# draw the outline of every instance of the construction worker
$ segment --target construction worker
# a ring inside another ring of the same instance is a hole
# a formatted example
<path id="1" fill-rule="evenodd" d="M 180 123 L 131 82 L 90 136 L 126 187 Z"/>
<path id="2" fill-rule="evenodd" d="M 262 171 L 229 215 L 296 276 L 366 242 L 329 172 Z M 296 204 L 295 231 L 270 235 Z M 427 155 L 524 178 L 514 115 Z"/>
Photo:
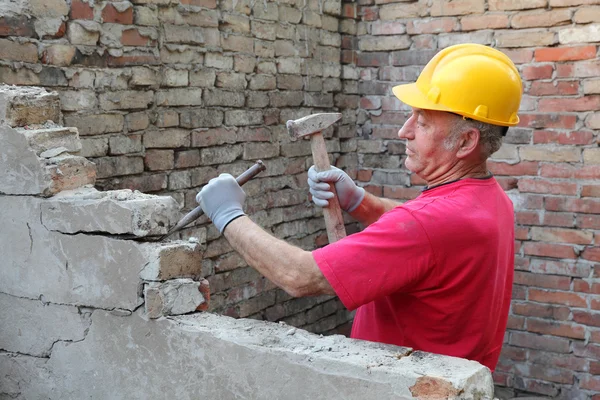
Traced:
<path id="1" fill-rule="evenodd" d="M 335 184 L 341 207 L 365 226 L 363 231 L 311 252 L 293 246 L 266 233 L 245 215 L 243 209 L 245 194 L 231 175 L 224 174 L 210 181 L 196 197 L 202 208 L 236 251 L 253 267 L 294 297 L 335 293 L 349 310 L 357 309 L 351 336 L 355 338 L 410 347 L 414 349 L 475 360 L 494 370 L 500 354 L 508 316 L 513 278 L 514 248 L 514 221 L 512 204 L 486 166 L 486 159 L 499 148 L 508 128 L 517 124 L 522 85 L 518 72 L 511 60 L 498 50 L 477 44 L 461 44 L 441 50 L 426 66 L 415 83 L 394 86 L 393 94 L 412 109 L 412 113 L 397 135 L 406 141 L 406 167 L 427 182 L 427 186 L 417 198 L 403 204 L 371 195 L 357 185 L 341 170 L 335 168 L 318 173 L 311 167 L 308 180 L 314 203 L 325 208 L 332 196 L 328 182 Z"/>

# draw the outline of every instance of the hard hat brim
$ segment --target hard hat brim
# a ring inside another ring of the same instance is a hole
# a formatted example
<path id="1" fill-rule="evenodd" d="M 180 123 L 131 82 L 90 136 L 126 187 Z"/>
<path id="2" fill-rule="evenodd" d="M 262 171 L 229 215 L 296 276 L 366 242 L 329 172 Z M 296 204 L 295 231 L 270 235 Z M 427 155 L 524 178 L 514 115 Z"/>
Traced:
<path id="1" fill-rule="evenodd" d="M 406 84 L 398 85 L 392 88 L 393 94 L 402 102 L 414 108 L 430 110 L 434 110 L 451 112 L 451 109 L 442 105 L 442 104 L 432 102 L 420 91 L 415 83 Z"/>

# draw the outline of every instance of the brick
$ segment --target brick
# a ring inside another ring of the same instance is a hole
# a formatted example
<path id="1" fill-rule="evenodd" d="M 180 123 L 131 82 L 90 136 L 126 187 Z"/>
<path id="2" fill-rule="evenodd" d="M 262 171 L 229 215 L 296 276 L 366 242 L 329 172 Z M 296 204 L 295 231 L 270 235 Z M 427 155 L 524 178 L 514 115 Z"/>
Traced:
<path id="1" fill-rule="evenodd" d="M 583 80 L 583 90 L 584 94 L 600 94 L 600 79 L 587 79 Z M 597 116 L 593 115 L 594 116 L 590 116 L 587 118 L 593 117 L 597 118 Z"/>
<path id="2" fill-rule="evenodd" d="M 596 229 L 597 226 L 600 226 L 600 216 L 594 215 L 577 215 L 576 222 L 576 226 L 582 229 Z"/>
<path id="3" fill-rule="evenodd" d="M 120 155 L 134 153 L 138 153 L 142 151 L 142 144 L 141 135 L 137 134 L 132 135 L 122 135 L 110 137 L 109 141 L 110 155 Z"/>
<path id="4" fill-rule="evenodd" d="M 535 243 L 529 242 L 523 244 L 523 250 L 525 255 L 542 256 L 556 258 L 574 259 L 577 258 L 574 250 L 572 246 L 552 244 L 542 243 Z"/>
<path id="5" fill-rule="evenodd" d="M 433 3 L 430 10 L 431 16 L 450 16 L 455 15 L 478 14 L 483 14 L 485 10 L 485 0 L 441 0 Z"/>
<path id="6" fill-rule="evenodd" d="M 505 14 L 486 14 L 482 15 L 469 15 L 465 16 L 460 19 L 460 26 L 462 31 L 471 31 L 489 29 L 501 29 L 509 27 L 509 16 Z"/>
<path id="7" fill-rule="evenodd" d="M 125 46 L 155 46 L 157 41 L 152 38 L 153 34 L 154 33 L 148 32 L 141 33 L 143 32 L 135 28 L 131 29 L 127 29 L 122 31 L 120 42 Z"/>
<path id="8" fill-rule="evenodd" d="M 118 6 L 110 3 L 106 4 L 102 11 L 101 15 L 103 23 L 111 23 L 129 25 L 133 24 L 133 8 L 130 3 L 126 2 L 120 2 Z"/>
<path id="9" fill-rule="evenodd" d="M 59 92 L 61 104 L 62 111 L 76 111 L 82 109 L 95 109 L 98 103 L 95 92 L 84 90 L 79 91 L 63 91 Z"/>
<path id="10" fill-rule="evenodd" d="M 27 62 L 32 63 L 37 63 L 38 57 L 38 53 L 37 46 L 32 43 L 21 43 L 14 41 L 6 39 L 0 39 L 0 59 L 19 61 Z"/>
<path id="11" fill-rule="evenodd" d="M 538 104 L 538 110 L 542 112 L 571 112 L 594 111 L 600 108 L 600 96 L 594 95 L 590 96 L 585 96 L 577 98 L 560 98 L 562 99 L 545 98 L 541 99 Z"/>
<path id="12" fill-rule="evenodd" d="M 585 308 L 587 305 L 586 296 L 575 293 L 563 291 L 552 291 L 536 289 L 529 289 L 529 300 L 541 303 L 558 304 L 573 307 L 581 307 Z"/>
<path id="13" fill-rule="evenodd" d="M 551 226 L 566 227 L 571 227 L 574 225 L 573 218 L 573 214 L 569 213 L 559 213 L 545 212 L 543 219 L 543 225 Z"/>
<path id="14" fill-rule="evenodd" d="M 171 170 L 174 168 L 174 150 L 152 150 L 146 150 L 144 158 L 144 163 L 145 169 L 150 171 Z"/>
<path id="15" fill-rule="evenodd" d="M 565 182 L 558 182 L 535 178 L 524 178 L 519 180 L 518 187 L 521 192 L 556 194 L 569 195 L 573 196 L 578 194 L 578 187 L 577 183 Z"/>
<path id="16" fill-rule="evenodd" d="M 185 129 L 164 129 L 162 130 L 149 130 L 144 133 L 143 138 L 143 143 L 146 148 L 171 148 L 190 147 L 190 132 Z"/>
<path id="17" fill-rule="evenodd" d="M 204 148 L 200 150 L 201 158 L 202 165 L 216 165 L 230 163 L 241 157 L 244 148 L 240 145 L 224 145 L 226 146 L 218 147 Z"/>
<path id="18" fill-rule="evenodd" d="M 198 128 L 203 127 L 207 128 L 220 126 L 223 122 L 224 114 L 222 111 L 217 110 L 195 109 L 181 112 L 180 117 L 180 126 L 187 128 Z"/>
<path id="19" fill-rule="evenodd" d="M 528 331 L 538 333 L 556 336 L 565 337 L 576 339 L 584 339 L 585 335 L 585 326 L 574 324 L 555 321 L 551 321 L 529 318 L 527 320 Z"/>
<path id="20" fill-rule="evenodd" d="M 457 44 L 468 42 L 486 45 L 491 45 L 493 41 L 493 31 L 484 31 L 482 32 L 453 33 L 445 34 L 440 34 L 438 37 L 438 45 L 442 48 Z M 427 46 L 427 48 L 434 48 L 436 47 L 432 42 L 431 46 Z"/>
<path id="21" fill-rule="evenodd" d="M 202 130 L 196 130 L 192 131 L 191 141 L 192 147 L 208 147 L 217 145 L 228 144 L 232 144 L 236 142 L 237 136 L 235 129 L 219 128 L 214 129 Z"/>
<path id="22" fill-rule="evenodd" d="M 590 24 L 580 27 L 564 28 L 558 31 L 558 42 L 562 44 L 583 43 L 591 43 L 600 41 L 600 24 Z"/>
<path id="23" fill-rule="evenodd" d="M 596 312 L 591 312 L 580 310 L 573 310 L 573 321 L 577 323 L 583 324 L 589 326 L 600 326 L 600 313 Z"/>
<path id="24" fill-rule="evenodd" d="M 94 163 L 96 164 L 98 172 L 98 178 L 104 178 L 124 175 L 141 174 L 144 170 L 143 157 L 134 156 L 122 156 L 120 157 L 103 157 L 94 159 Z"/>
<path id="25" fill-rule="evenodd" d="M 225 112 L 225 124 L 228 125 L 238 126 L 253 125 L 258 125 L 263 123 L 263 115 L 261 111 L 232 110 L 230 110 Z"/>
<path id="26" fill-rule="evenodd" d="M 581 256 L 583 259 L 591 261 L 600 262 L 600 248 L 596 247 L 587 247 L 583 252 Z M 595 308 L 600 310 L 600 307 Z"/>
<path id="27" fill-rule="evenodd" d="M 215 85 L 216 87 L 223 88 L 241 90 L 245 89 L 247 85 L 247 82 L 244 74 L 237 73 L 233 72 L 220 72 L 217 73 Z"/>
<path id="28" fill-rule="evenodd" d="M 247 160 L 255 160 L 263 158 L 266 159 L 276 157 L 279 155 L 279 143 L 268 143 L 251 142 L 247 143 L 244 143 L 244 147 L 242 159 Z"/>
<path id="29" fill-rule="evenodd" d="M 519 155 L 522 160 L 533 161 L 567 162 L 580 162 L 581 158 L 580 149 L 560 146 L 552 147 L 541 146 L 537 145 L 538 146 L 524 146 L 519 148 Z"/>
<path id="30" fill-rule="evenodd" d="M 596 22 L 600 19 L 600 7 L 596 6 L 590 7 L 577 7 L 574 13 L 573 17 L 573 21 L 577 24 L 585 24 L 589 23 Z"/>
<path id="31" fill-rule="evenodd" d="M 36 35 L 34 24 L 34 20 L 25 15 L 7 15 L 3 16 L 0 16 L 0 36 L 8 36 L 31 37 L 35 37 Z"/>
<path id="32" fill-rule="evenodd" d="M 241 54 L 234 55 L 234 70 L 237 72 L 246 73 L 250 73 L 254 72 L 256 65 L 256 59 L 254 56 L 250 56 Z"/>
<path id="33" fill-rule="evenodd" d="M 513 313 L 520 315 L 539 318 L 554 319 L 554 320 L 565 321 L 569 319 L 571 312 L 570 308 L 566 307 L 532 303 L 520 303 L 512 302 L 512 309 Z M 570 278 L 562 277 L 564 279 L 570 280 Z"/>
<path id="34" fill-rule="evenodd" d="M 502 10 L 502 11 L 509 10 L 518 10 L 539 8 L 543 8 L 547 6 L 548 0 L 489 0 L 488 3 L 489 10 L 493 11 Z"/>
<path id="35" fill-rule="evenodd" d="M 543 350 L 546 350 L 558 353 L 569 353 L 570 351 L 569 340 L 563 338 L 543 336 L 524 332 L 511 332 L 509 343 L 514 346 Z"/>
<path id="36" fill-rule="evenodd" d="M 59 66 L 66 66 L 70 65 L 76 53 L 76 49 L 74 46 L 62 45 L 52 45 L 43 51 L 41 59 L 42 63 L 54 65 Z"/>
<path id="37" fill-rule="evenodd" d="M 587 213 L 600 214 L 600 201 L 593 199 L 578 199 L 553 197 L 549 197 L 545 199 L 545 209 L 552 211 L 565 211 Z"/>
<path id="38" fill-rule="evenodd" d="M 268 40 L 275 40 L 277 35 L 278 24 L 270 22 L 259 21 L 253 20 L 252 25 L 251 31 L 254 37 L 256 38 Z"/>
<path id="39" fill-rule="evenodd" d="M 554 114 L 519 114 L 520 120 L 519 126 L 524 126 L 534 128 L 556 128 L 571 129 L 575 128 L 577 117 L 573 115 L 563 115 L 552 113 Z"/>
<path id="40" fill-rule="evenodd" d="M 524 64 L 532 61 L 533 55 L 533 51 L 529 49 L 499 49 L 504 53 L 516 64 Z"/>
<path id="41" fill-rule="evenodd" d="M 582 185 L 581 196 L 582 197 L 600 197 L 600 185 Z"/>
<path id="42" fill-rule="evenodd" d="M 519 47 L 540 47 L 552 45 L 556 43 L 556 40 L 554 32 L 550 32 L 542 29 L 522 29 L 524 30 L 506 31 L 495 31 L 494 34 L 496 41 L 496 45 L 499 47 L 506 47 L 510 48 Z"/>
<path id="43" fill-rule="evenodd" d="M 200 291 L 200 282 L 196 282 L 191 279 L 181 278 L 183 279 L 173 279 L 162 282 L 152 282 L 144 286 L 145 310 L 147 316 L 153 319 L 169 315 L 179 315 L 189 313 L 195 311 L 205 305 L 206 300 Z"/>
<path id="44" fill-rule="evenodd" d="M 190 86 L 207 87 L 214 87 L 216 79 L 216 71 L 209 69 L 203 69 L 196 71 L 189 71 L 189 82 Z"/>
<path id="45" fill-rule="evenodd" d="M 571 10 L 567 9 L 558 9 L 556 10 L 551 10 L 519 12 L 511 17 L 511 27 L 519 29 L 523 28 L 542 27 L 549 27 L 564 24 L 571 23 Z"/>
<path id="46" fill-rule="evenodd" d="M 577 169 L 576 169 L 574 174 L 576 179 L 600 179 L 600 166 L 594 165 L 590 165 L 588 166 L 584 166 Z"/>
<path id="47" fill-rule="evenodd" d="M 174 161 L 174 168 L 187 168 L 199 166 L 201 161 L 200 158 L 200 154 L 198 150 L 191 149 L 193 150 L 187 150 L 179 151 L 175 152 Z"/>
<path id="48" fill-rule="evenodd" d="M 523 69 L 523 77 L 527 80 L 547 79 L 551 78 L 553 73 L 554 69 L 553 65 L 537 65 L 533 66 L 525 66 Z"/>
<path id="49" fill-rule="evenodd" d="M 600 164 L 600 148 L 587 148 L 583 150 L 583 158 L 584 164 L 591 164 L 596 165 Z"/>
<path id="50" fill-rule="evenodd" d="M 122 110 L 145 109 L 154 102 L 154 92 L 150 91 L 115 91 L 117 92 L 101 93 L 99 101 L 101 109 L 106 111 L 115 110 Z"/>
<path id="51" fill-rule="evenodd" d="M 559 47 L 553 48 L 544 48 L 535 50 L 535 59 L 537 62 L 554 61 L 572 61 L 590 59 L 594 59 L 596 56 L 596 46 L 590 46 Z"/>
<path id="52" fill-rule="evenodd" d="M 205 28 L 197 27 L 170 25 L 164 24 L 164 33 L 163 40 L 168 43 L 191 44 L 197 45 L 200 44 L 209 44 L 205 34 Z"/>
<path id="53" fill-rule="evenodd" d="M 593 133 L 589 131 L 570 131 L 566 132 L 546 131 L 534 131 L 533 143 L 555 143 L 569 145 L 569 144 L 576 145 L 582 145 L 591 144 L 594 139 Z"/>
<path id="54" fill-rule="evenodd" d="M 561 81 L 547 82 L 533 81 L 529 90 L 527 94 L 534 96 L 556 96 L 575 95 L 579 93 L 579 81 Z M 600 90 L 597 92 L 600 93 Z"/>
<path id="55" fill-rule="evenodd" d="M 85 115 L 69 114 L 71 115 L 65 115 L 65 125 L 77 127 L 80 135 L 94 135 L 106 133 L 122 132 L 124 127 L 124 117 L 119 114 L 111 114 Z"/>
<path id="56" fill-rule="evenodd" d="M 514 283 L 524 285 L 531 287 L 537 287 L 570 291 L 571 277 L 538 274 L 520 271 L 515 271 L 514 279 Z M 535 229 L 541 229 L 539 228 L 532 228 L 532 232 Z"/>
<path id="57" fill-rule="evenodd" d="M 91 157 L 102 157 L 108 155 L 108 138 L 82 138 L 81 141 L 82 148 L 77 155 L 88 158 Z"/>
<path id="58" fill-rule="evenodd" d="M 254 38 L 239 36 L 230 35 L 226 37 L 221 37 L 221 45 L 224 50 L 235 51 L 239 52 L 252 53 L 254 50 Z"/>
<path id="59" fill-rule="evenodd" d="M 545 227 L 538 228 L 536 227 L 531 229 L 531 236 L 532 240 L 550 242 L 561 243 L 584 244 L 592 244 L 594 236 L 592 232 L 576 230 L 555 228 L 543 228 Z"/>
<path id="60" fill-rule="evenodd" d="M 158 16 L 158 10 L 143 6 L 135 6 L 134 9 L 134 25 L 143 26 L 159 26 L 160 22 Z"/>
<path id="61" fill-rule="evenodd" d="M 239 107 L 243 107 L 245 102 L 245 98 L 244 94 L 236 91 L 230 91 L 215 89 L 209 89 L 204 91 L 204 106 L 218 106 Z"/>

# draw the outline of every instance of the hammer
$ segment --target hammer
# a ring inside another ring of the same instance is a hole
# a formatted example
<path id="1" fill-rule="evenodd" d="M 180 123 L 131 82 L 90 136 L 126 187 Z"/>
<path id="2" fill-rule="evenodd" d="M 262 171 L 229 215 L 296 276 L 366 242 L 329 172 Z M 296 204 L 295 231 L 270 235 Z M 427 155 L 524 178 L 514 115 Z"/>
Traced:
<path id="1" fill-rule="evenodd" d="M 321 132 L 333 124 L 343 116 L 339 113 L 317 113 L 295 120 L 291 120 L 287 121 L 286 126 L 289 133 L 293 140 L 303 137 L 310 136 L 313 161 L 317 172 L 321 172 L 330 169 L 330 164 L 324 139 Z M 329 242 L 332 243 L 345 237 L 346 233 L 341 210 L 334 185 L 330 183 L 330 190 L 334 193 L 335 197 L 329 200 L 329 206 L 323 209 L 327 234 Z"/>

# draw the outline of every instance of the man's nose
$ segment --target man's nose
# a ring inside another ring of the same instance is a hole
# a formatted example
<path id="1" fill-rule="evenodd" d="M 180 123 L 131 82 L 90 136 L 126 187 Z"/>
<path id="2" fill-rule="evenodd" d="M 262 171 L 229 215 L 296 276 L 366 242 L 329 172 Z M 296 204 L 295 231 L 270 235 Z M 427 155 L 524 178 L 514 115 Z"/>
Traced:
<path id="1" fill-rule="evenodd" d="M 411 139 L 413 135 L 412 134 L 412 130 L 409 124 L 410 120 L 406 122 L 405 122 L 398 132 L 398 137 L 401 139 Z"/>

